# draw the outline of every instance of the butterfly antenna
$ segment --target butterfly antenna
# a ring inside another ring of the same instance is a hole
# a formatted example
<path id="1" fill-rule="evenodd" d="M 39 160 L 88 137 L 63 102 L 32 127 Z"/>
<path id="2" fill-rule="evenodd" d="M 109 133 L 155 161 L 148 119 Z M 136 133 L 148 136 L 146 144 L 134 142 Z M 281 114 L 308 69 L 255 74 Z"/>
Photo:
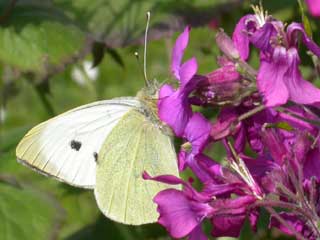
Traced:
<path id="1" fill-rule="evenodd" d="M 150 15 L 151 15 L 149 11 L 148 11 L 146 15 L 147 16 L 147 20 L 145 32 L 144 45 L 144 65 L 143 63 L 144 67 L 143 68 L 145 81 L 147 86 L 151 85 L 150 84 L 150 83 L 147 77 L 147 72 L 146 68 L 147 68 L 146 64 L 147 60 L 147 39 L 149 26 L 150 20 Z"/>

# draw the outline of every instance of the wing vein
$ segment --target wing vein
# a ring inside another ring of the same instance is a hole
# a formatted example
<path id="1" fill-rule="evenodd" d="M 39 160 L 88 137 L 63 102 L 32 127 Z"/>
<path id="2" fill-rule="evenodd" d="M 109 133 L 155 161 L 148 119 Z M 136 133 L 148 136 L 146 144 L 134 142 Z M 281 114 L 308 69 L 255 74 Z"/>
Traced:
<path id="1" fill-rule="evenodd" d="M 137 141 L 134 155 L 133 155 L 134 157 L 131 162 L 129 173 L 128 182 L 127 180 L 127 185 L 126 190 L 127 188 L 126 194 L 127 192 L 125 199 L 125 214 L 124 219 L 126 222 L 127 214 L 128 199 L 129 193 L 130 180 L 132 176 L 133 170 L 134 165 L 137 160 L 137 156 L 139 148 L 138 147 L 140 143 L 141 139 L 142 132 L 141 134 L 140 131 L 141 133 L 143 129 L 140 125 L 140 128 L 138 141 Z"/>

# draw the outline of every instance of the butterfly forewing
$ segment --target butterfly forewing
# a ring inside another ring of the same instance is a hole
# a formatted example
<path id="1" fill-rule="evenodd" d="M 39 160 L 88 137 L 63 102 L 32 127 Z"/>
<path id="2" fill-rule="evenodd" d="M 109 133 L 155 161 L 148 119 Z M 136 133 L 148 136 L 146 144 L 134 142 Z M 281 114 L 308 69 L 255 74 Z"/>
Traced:
<path id="1" fill-rule="evenodd" d="M 19 161 L 28 166 L 44 174 L 52 176 L 60 180 L 76 186 L 91 188 L 95 186 L 96 176 L 96 160 L 101 147 L 107 136 L 123 116 L 134 107 L 139 107 L 139 101 L 134 98 L 121 98 L 111 100 L 101 101 L 82 106 L 69 111 L 47 121 L 31 129 L 20 142 L 16 150 L 16 154 Z"/>
<path id="2" fill-rule="evenodd" d="M 99 207 L 106 216 L 116 221 L 128 224 L 138 225 L 157 221 L 157 215 L 156 206 L 153 202 L 153 197 L 160 191 L 168 187 L 168 185 L 152 181 L 143 180 L 142 175 L 143 171 L 147 171 L 151 175 L 155 176 L 165 174 L 170 174 L 178 176 L 178 171 L 175 151 L 170 137 L 163 133 L 160 126 L 154 123 L 143 114 L 133 109 L 124 115 L 105 140 L 98 157 L 95 193 L 96 199 Z"/>

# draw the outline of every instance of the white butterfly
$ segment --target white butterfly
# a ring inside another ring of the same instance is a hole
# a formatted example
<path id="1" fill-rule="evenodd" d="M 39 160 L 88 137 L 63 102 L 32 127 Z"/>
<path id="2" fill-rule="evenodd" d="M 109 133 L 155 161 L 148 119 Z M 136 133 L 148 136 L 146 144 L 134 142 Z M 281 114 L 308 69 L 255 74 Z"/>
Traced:
<path id="1" fill-rule="evenodd" d="M 18 161 L 42 173 L 75 186 L 94 189 L 96 200 L 101 211 L 108 217 L 119 222 L 137 225 L 156 221 L 158 216 L 155 205 L 152 200 L 156 193 L 169 186 L 152 181 L 146 181 L 141 178 L 144 170 L 153 175 L 170 174 L 178 176 L 176 153 L 167 129 L 158 119 L 155 111 L 157 103 L 142 89 L 136 98 L 128 97 L 96 102 L 76 108 L 40 124 L 29 131 L 21 141 L 16 150 Z"/>

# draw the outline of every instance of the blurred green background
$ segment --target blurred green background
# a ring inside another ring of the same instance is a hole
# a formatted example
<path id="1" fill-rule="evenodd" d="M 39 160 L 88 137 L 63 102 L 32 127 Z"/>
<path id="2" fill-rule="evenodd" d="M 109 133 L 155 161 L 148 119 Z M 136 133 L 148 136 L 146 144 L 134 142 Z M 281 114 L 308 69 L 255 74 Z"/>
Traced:
<path id="1" fill-rule="evenodd" d="M 149 78 L 155 78 L 162 82 L 172 81 L 169 71 L 171 49 L 178 34 L 188 23 L 193 27 L 189 46 L 185 58 L 196 56 L 199 63 L 199 73 L 205 74 L 217 68 L 216 59 L 219 53 L 214 40 L 215 32 L 222 27 L 230 35 L 238 19 L 246 13 L 251 12 L 250 5 L 259 1 L 215 0 L 119 0 L 115 1 L 101 0 L 0 0 L 0 236 L 0 240 L 23 240 L 62 239 L 66 240 L 103 239 L 120 240 L 145 239 L 163 240 L 170 238 L 164 229 L 157 224 L 138 227 L 125 226 L 111 221 L 100 214 L 91 191 L 74 188 L 38 174 L 17 163 L 15 157 L 15 148 L 18 142 L 31 127 L 57 114 L 77 106 L 94 101 L 122 96 L 133 96 L 144 84 L 142 72 L 143 39 L 146 12 L 151 10 L 151 27 L 149 35 L 147 66 Z M 285 22 L 300 21 L 301 17 L 297 2 L 293 0 L 267 0 L 262 3 L 269 13 Z M 247 226 L 243 231 L 240 239 L 288 239 L 276 231 L 267 230 L 268 217 L 263 214 L 259 224 L 258 232 L 253 234 Z M 311 60 L 307 56 L 302 56 L 305 60 L 304 74 L 311 78 L 313 73 L 310 67 Z M 222 158 L 223 151 L 217 147 L 212 150 L 216 159 Z M 258 67 L 257 53 L 253 51 L 251 61 L 253 66 Z M 316 20 L 312 18 L 311 23 L 314 34 L 318 28 Z M 135 50 L 141 54 L 139 65 L 134 55 Z"/>

